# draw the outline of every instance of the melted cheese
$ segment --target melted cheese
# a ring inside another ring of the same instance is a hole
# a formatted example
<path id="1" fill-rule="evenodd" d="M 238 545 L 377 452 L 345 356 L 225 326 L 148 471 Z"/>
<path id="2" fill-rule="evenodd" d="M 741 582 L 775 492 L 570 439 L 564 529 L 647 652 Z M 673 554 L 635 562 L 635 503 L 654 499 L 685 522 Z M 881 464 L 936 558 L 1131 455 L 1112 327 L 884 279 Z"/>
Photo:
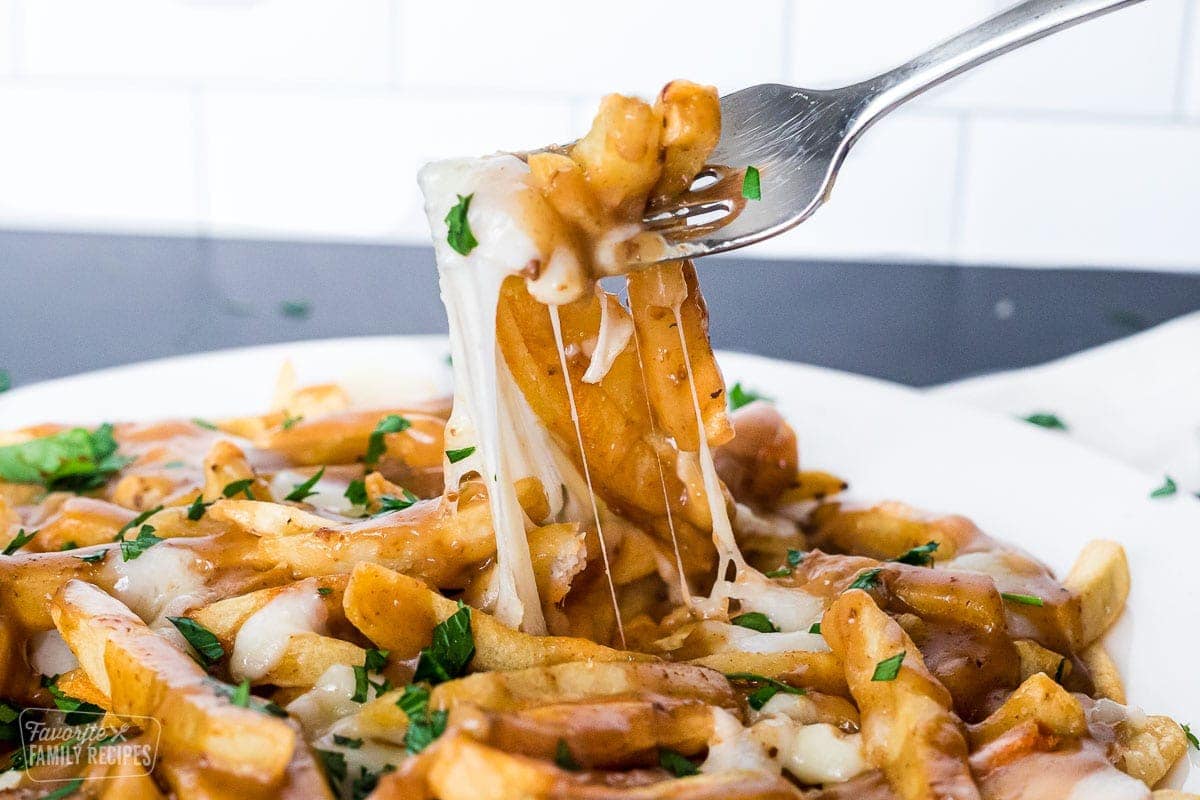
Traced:
<path id="1" fill-rule="evenodd" d="M 727 711 L 718 708 L 713 711 L 713 737 L 710 741 L 708 755 L 701 768 L 702 772 L 711 773 L 742 769 L 776 773 L 785 770 L 804 783 L 815 784 L 843 782 L 867 770 L 860 734 L 846 734 L 826 722 L 806 724 L 783 713 L 767 713 L 769 703 L 751 726 L 745 727 Z"/>
<path id="2" fill-rule="evenodd" d="M 166 616 L 179 615 L 205 601 L 207 596 L 205 589 L 206 577 L 193 549 L 168 541 L 149 547 L 134 559 L 127 561 L 117 558 L 107 558 L 104 577 L 113 594 L 150 626 L 166 632 L 177 643 L 183 640 L 171 624 L 163 622 Z"/>
<path id="3" fill-rule="evenodd" d="M 326 633 L 327 614 L 318 592 L 316 579 L 308 579 L 286 589 L 278 594 L 263 607 L 246 619 L 236 636 L 229 663 L 231 675 L 238 680 L 247 679 L 256 680 L 262 677 L 278 664 L 292 636 L 299 633 Z"/>
<path id="4" fill-rule="evenodd" d="M 74 654 L 57 630 L 36 632 L 29 638 L 29 661 L 34 670 L 43 676 L 57 676 L 77 668 L 79 663 Z"/>
<path id="5" fill-rule="evenodd" d="M 596 340 L 591 354 L 588 368 L 582 377 L 583 382 L 595 384 L 599 383 L 612 367 L 616 359 L 626 348 L 634 332 L 634 325 L 631 317 L 615 298 L 605 293 L 601 293 L 601 318 Z"/>
<path id="6" fill-rule="evenodd" d="M 475 447 L 473 454 L 454 464 L 446 463 L 446 486 L 454 487 L 466 472 L 477 472 L 487 485 L 497 546 L 495 615 L 505 624 L 535 633 L 546 632 L 526 538 L 523 515 L 513 487 L 519 466 L 553 461 L 547 453 L 530 454 L 527 450 L 545 445 L 545 440 L 523 441 L 504 429 L 519 414 L 500 378 L 507 371 L 496 341 L 496 312 L 503 280 L 532 262 L 541 262 L 541 252 L 523 225 L 535 192 L 528 182 L 528 167 L 511 155 L 484 159 L 442 162 L 424 167 L 419 178 L 434 239 L 443 302 L 448 315 L 454 383 L 454 408 L 446 429 L 446 450 Z M 448 245 L 445 217 L 460 197 L 472 196 L 467 222 L 479 244 L 464 257 Z M 545 269 L 560 285 L 570 284 L 568 257 L 556 252 Z"/>
<path id="7" fill-rule="evenodd" d="M 1111 767 L 1093 772 L 1088 774 L 1074 784 L 1065 800 L 1149 800 L 1152 795 L 1149 789 L 1140 781 Z"/>
<path id="8" fill-rule="evenodd" d="M 311 737 L 329 730 L 337 721 L 356 713 L 363 705 L 352 700 L 356 687 L 353 667 L 346 665 L 336 664 L 329 667 L 318 679 L 313 688 L 296 698 L 286 706 L 286 711 L 297 720 Z"/>

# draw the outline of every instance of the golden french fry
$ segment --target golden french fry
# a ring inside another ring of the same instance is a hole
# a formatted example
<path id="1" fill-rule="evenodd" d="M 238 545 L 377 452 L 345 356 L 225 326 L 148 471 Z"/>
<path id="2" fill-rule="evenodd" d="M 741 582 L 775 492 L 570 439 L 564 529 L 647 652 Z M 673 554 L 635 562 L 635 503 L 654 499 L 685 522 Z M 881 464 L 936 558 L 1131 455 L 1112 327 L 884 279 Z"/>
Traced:
<path id="1" fill-rule="evenodd" d="M 1016 726 L 1029 720 L 1037 721 L 1040 729 L 1062 737 L 1077 738 L 1088 734 L 1087 720 L 1083 709 L 1078 700 L 1048 676 L 1040 672 L 1027 678 L 1004 702 L 1000 707 L 980 723 L 968 727 L 968 733 L 973 748 L 979 748 L 994 740 Z"/>
<path id="2" fill-rule="evenodd" d="M 254 680 L 253 684 L 267 684 L 282 688 L 295 687 L 312 687 L 329 667 L 339 663 L 352 666 L 363 664 L 366 652 L 363 648 L 343 640 L 314 633 L 298 633 L 292 635 L 278 661 L 261 678 Z"/>
<path id="3" fill-rule="evenodd" d="M 730 418 L 736 436 L 713 451 L 714 462 L 719 475 L 735 499 L 756 508 L 773 508 L 782 503 L 795 501 L 787 498 L 806 487 L 803 472 L 798 476 L 798 451 L 796 434 L 774 405 L 766 403 L 755 403 L 735 411 Z"/>
<path id="4" fill-rule="evenodd" d="M 114 713 L 154 717 L 162 721 L 163 758 L 195 761 L 199 755 L 211 769 L 271 786 L 282 783 L 297 744 L 297 732 L 283 721 L 253 710 L 232 705 L 196 663 L 152 631 L 125 606 L 96 587 L 73 579 L 57 593 L 50 608 L 56 626 L 79 660 L 81 667 L 99 690 L 110 697 Z"/>
<path id="5" fill-rule="evenodd" d="M 968 519 L 958 516 L 929 517 L 902 503 L 888 502 L 864 509 L 845 509 L 838 503 L 825 503 L 815 511 L 813 518 L 815 524 L 814 545 L 835 552 L 846 552 L 883 560 L 895 558 L 909 550 L 932 541 L 939 543 L 935 555 L 937 562 L 955 558 L 959 550 L 979 534 L 978 529 Z"/>
<path id="6" fill-rule="evenodd" d="M 359 630 L 378 646 L 391 652 L 393 658 L 408 659 L 430 644 L 433 627 L 458 611 L 458 604 L 435 593 L 419 581 L 375 564 L 361 563 L 354 569 L 344 596 L 345 615 Z M 648 661 L 653 657 L 637 653 L 614 650 L 587 640 L 552 636 L 533 636 L 510 629 L 488 614 L 473 609 L 471 616 L 476 650 L 472 665 L 475 670 L 511 670 L 591 659 L 598 661 Z"/>
<path id="7" fill-rule="evenodd" d="M 810 688 L 824 693 L 848 697 L 849 691 L 840 658 L 830 652 L 789 651 L 776 653 L 749 653 L 730 650 L 691 659 L 686 663 L 712 668 L 725 674 L 740 673 L 752 673 L 774 678 L 799 687 Z"/>
<path id="8" fill-rule="evenodd" d="M 264 481 L 257 479 L 241 448 L 228 439 L 219 439 L 213 444 L 204 460 L 204 480 L 203 496 L 205 501 L 215 501 L 225 497 L 225 490 L 232 485 L 245 480 L 252 481 L 245 491 L 253 495 L 250 499 L 270 501 L 272 496 L 268 487 Z"/>
<path id="9" fill-rule="evenodd" d="M 967 745 L 957 718 L 950 712 L 950 693 L 929 673 L 918 649 L 897 623 L 880 610 L 867 593 L 855 588 L 839 596 L 824 615 L 821 625 L 824 637 L 845 666 L 847 684 L 861 712 L 863 737 L 869 762 L 882 769 L 900 800 L 930 800 L 953 797 L 959 800 L 978 800 L 979 794 L 967 763 Z"/>
<path id="10" fill-rule="evenodd" d="M 1118 618 L 1123 610 L 1130 588 L 1130 576 L 1128 562 L 1123 548 L 1113 541 L 1094 540 L 1084 547 L 1063 584 L 1077 596 L 1080 607 L 1080 640 L 1076 643 L 1077 649 L 1082 649 L 1098 640 Z"/>
<path id="11" fill-rule="evenodd" d="M 1021 664 L 1021 680 L 1024 681 L 1035 674 L 1042 673 L 1060 680 L 1071 675 L 1073 668 L 1071 660 L 1030 640 L 1017 640 L 1013 643 L 1017 650 Z"/>
<path id="12" fill-rule="evenodd" d="M 593 194 L 607 211 L 615 216 L 639 218 L 652 188 L 661 174 L 660 149 L 662 122 L 660 114 L 648 104 L 639 99 L 613 94 L 604 97 L 591 129 L 570 151 L 570 157 L 582 166 Z"/>
<path id="13" fill-rule="evenodd" d="M 718 142 L 721 118 L 719 98 L 715 87 L 699 85 L 685 80 L 675 80 L 665 85 L 655 105 L 663 119 L 664 127 L 662 138 L 663 156 L 662 172 L 651 194 L 656 199 L 668 199 L 686 190 L 706 163 L 709 155 Z"/>
<path id="14" fill-rule="evenodd" d="M 1184 756 L 1188 747 L 1188 741 L 1182 728 L 1176 721 L 1164 716 L 1148 716 L 1134 715 L 1116 726 L 1117 742 L 1114 757 L 1115 765 L 1127 774 L 1144 782 L 1151 789 L 1162 780 L 1178 760 Z"/>
<path id="15" fill-rule="evenodd" d="M 1106 698 L 1122 704 L 1126 702 L 1125 688 L 1119 671 L 1101 642 L 1097 642 L 1084 649 L 1078 654 L 1091 676 L 1096 697 Z"/>

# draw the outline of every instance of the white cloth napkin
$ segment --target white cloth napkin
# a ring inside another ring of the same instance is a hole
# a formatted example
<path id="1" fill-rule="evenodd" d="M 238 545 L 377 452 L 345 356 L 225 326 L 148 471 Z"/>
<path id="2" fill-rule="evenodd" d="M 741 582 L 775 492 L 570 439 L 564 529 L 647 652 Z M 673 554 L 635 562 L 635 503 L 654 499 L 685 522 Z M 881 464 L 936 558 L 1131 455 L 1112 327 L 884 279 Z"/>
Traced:
<path id="1" fill-rule="evenodd" d="M 928 390 L 942 397 L 1002 413 L 1022 417 L 1035 413 L 1053 413 L 1068 427 L 1065 433 L 1096 449 L 1112 455 L 1162 480 L 1171 476 L 1180 491 L 1200 492 L 1200 311 L 1117 341 L 1035 367 L 953 382 Z"/>

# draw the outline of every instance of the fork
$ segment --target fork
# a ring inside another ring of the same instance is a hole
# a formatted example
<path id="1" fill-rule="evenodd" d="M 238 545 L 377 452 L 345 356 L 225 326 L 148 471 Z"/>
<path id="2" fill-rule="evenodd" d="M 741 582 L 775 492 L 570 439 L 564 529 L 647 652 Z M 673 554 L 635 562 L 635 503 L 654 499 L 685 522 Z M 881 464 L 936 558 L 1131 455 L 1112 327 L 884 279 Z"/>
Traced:
<path id="1" fill-rule="evenodd" d="M 828 198 L 845 156 L 864 131 L 887 113 L 930 88 L 999 55 L 1079 23 L 1142 0 L 1027 0 L 998 14 L 882 75 L 840 89 L 814 90 L 774 84 L 752 86 L 721 98 L 722 132 L 716 149 L 690 189 L 663 207 L 650 207 L 645 223 L 663 236 L 667 249 L 645 255 L 643 265 L 662 260 L 700 256 L 739 248 L 782 233 L 809 218 Z M 748 166 L 758 171 L 761 200 L 747 199 L 743 183 Z"/>

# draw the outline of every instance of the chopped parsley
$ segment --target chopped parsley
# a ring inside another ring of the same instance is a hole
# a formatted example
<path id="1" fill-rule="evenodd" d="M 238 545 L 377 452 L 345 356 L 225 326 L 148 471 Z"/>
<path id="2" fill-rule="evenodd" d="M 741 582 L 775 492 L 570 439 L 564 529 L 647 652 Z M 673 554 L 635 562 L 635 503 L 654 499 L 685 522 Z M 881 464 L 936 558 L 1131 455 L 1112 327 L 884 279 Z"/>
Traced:
<path id="1" fill-rule="evenodd" d="M 1038 607 L 1044 607 L 1044 600 L 1039 597 L 1025 594 L 1009 593 L 1001 592 L 1001 596 L 1004 600 L 1023 605 Z"/>
<path id="2" fill-rule="evenodd" d="M 766 573 L 766 576 L 772 578 L 785 577 L 793 574 L 794 568 L 802 562 L 804 557 L 804 553 L 798 550 L 792 549 L 788 549 L 786 557 L 786 564 L 776 569 Z"/>
<path id="3" fill-rule="evenodd" d="M 821 635 L 821 622 L 815 622 L 809 627 L 808 633 L 813 634 Z"/>
<path id="4" fill-rule="evenodd" d="M 324 465 L 320 469 L 309 478 L 301 483 L 293 486 L 293 490 L 285 497 L 285 501 L 302 502 L 310 496 L 317 494 L 314 487 L 323 476 L 325 469 Z"/>
<path id="5" fill-rule="evenodd" d="M 463 448 L 444 451 L 450 463 L 457 463 L 471 456 L 476 450 L 475 445 Z"/>
<path id="6" fill-rule="evenodd" d="M 1182 724 L 1181 727 L 1190 746 L 1195 749 L 1200 750 L 1200 741 L 1197 737 L 1191 730 L 1189 724 Z"/>
<path id="7" fill-rule="evenodd" d="M 76 428 L 17 444 L 0 447 L 0 480 L 17 483 L 42 484 L 46 489 L 83 492 L 99 488 L 112 475 L 131 462 L 134 458 L 119 456 L 112 425 L 106 423 L 91 431 L 84 428 Z"/>
<path id="8" fill-rule="evenodd" d="M 371 772 L 364 766 L 359 766 L 359 775 L 351 784 L 350 800 L 366 800 L 376 790 L 380 777 L 384 774 L 395 771 L 394 765 L 387 764 L 377 772 Z"/>
<path id="9" fill-rule="evenodd" d="M 364 479 L 357 479 L 350 482 L 343 496 L 350 501 L 352 505 L 363 506 L 367 505 L 368 497 Z"/>
<path id="10" fill-rule="evenodd" d="M 364 461 L 369 468 L 375 466 L 386 451 L 385 434 L 396 433 L 407 430 L 411 425 L 410 421 L 398 415 L 393 414 L 385 416 L 370 435 Z"/>
<path id="11" fill-rule="evenodd" d="M 398 497 L 390 495 L 384 495 L 379 498 L 380 509 L 379 514 L 406 509 L 410 507 L 420 499 L 408 489 L 402 489 L 402 497 Z"/>
<path id="12" fill-rule="evenodd" d="M 11 556 L 35 537 L 38 531 L 34 530 L 27 533 L 23 528 L 18 531 L 16 536 L 3 548 L 2 554 L 6 556 Z"/>
<path id="13" fill-rule="evenodd" d="M 883 682 L 895 680 L 899 673 L 901 665 L 906 655 L 906 651 L 902 651 L 897 654 L 881 661 L 875 667 L 871 680 L 877 682 Z"/>
<path id="14" fill-rule="evenodd" d="M 468 219 L 468 212 L 473 193 L 465 196 L 458 195 L 458 201 L 449 211 L 444 219 L 448 227 L 447 241 L 452 248 L 461 255 L 467 255 L 477 246 L 478 242 L 471 231 Z"/>
<path id="15" fill-rule="evenodd" d="M 1067 425 L 1056 415 L 1052 413 L 1034 413 L 1020 418 L 1024 421 L 1047 429 L 1064 431 L 1068 429 Z"/>
<path id="16" fill-rule="evenodd" d="M 659 748 L 659 762 L 661 767 L 672 773 L 675 777 L 680 778 L 699 774 L 699 768 L 691 761 L 676 751 L 665 748 Z"/>
<path id="17" fill-rule="evenodd" d="M 760 632 L 765 633 L 779 632 L 779 628 L 763 613 L 759 612 L 746 612 L 730 619 L 732 624 Z"/>
<path id="18" fill-rule="evenodd" d="M 759 400 L 770 401 L 770 398 L 753 391 L 745 389 L 740 382 L 736 382 L 729 391 L 728 396 L 729 403 L 731 410 L 737 410 L 751 403 Z"/>
<path id="19" fill-rule="evenodd" d="M 879 575 L 883 569 L 879 568 L 872 568 L 864 571 L 858 574 L 854 581 L 847 587 L 847 591 L 855 589 L 869 590 L 879 585 Z"/>
<path id="20" fill-rule="evenodd" d="M 409 753 L 416 754 L 423 750 L 444 732 L 448 715 L 446 710 L 431 711 L 428 707 L 429 691 L 423 686 L 414 684 L 406 687 L 401 697 L 397 700 L 396 705 L 403 710 L 409 719 L 409 726 L 405 735 L 405 746 Z"/>
<path id="21" fill-rule="evenodd" d="M 224 498 L 231 498 L 240 493 L 245 495 L 248 500 L 256 500 L 251 488 L 254 482 L 254 478 L 247 478 L 232 482 L 226 485 L 222 491 Z"/>
<path id="22" fill-rule="evenodd" d="M 201 428 L 212 431 L 217 431 L 218 427 L 213 423 L 201 418 L 192 418 L 191 422 L 195 425 Z"/>
<path id="23" fill-rule="evenodd" d="M 100 706 L 69 696 L 57 686 L 58 675 L 43 679 L 42 684 L 52 696 L 56 707 L 60 710 L 66 712 L 63 722 L 69 725 L 85 724 L 96 720 L 96 715 L 102 715 L 106 712 Z"/>
<path id="24" fill-rule="evenodd" d="M 385 667 L 389 651 L 385 650 L 372 649 L 368 649 L 365 656 L 364 665 L 365 669 L 372 672 L 379 672 Z"/>
<path id="25" fill-rule="evenodd" d="M 1163 484 L 1152 492 L 1149 497 L 1156 499 L 1174 495 L 1177 491 L 1177 484 L 1170 476 L 1166 476 Z"/>
<path id="26" fill-rule="evenodd" d="M 195 620 L 185 617 L 178 617 L 168 616 L 167 620 L 172 623 L 188 643 L 199 655 L 203 665 L 207 667 L 221 660 L 225 655 L 225 650 L 216 636 L 212 632 Z"/>
<path id="27" fill-rule="evenodd" d="M 336 797 L 341 795 L 340 787 L 347 777 L 347 762 L 344 754 L 336 751 L 316 749 L 316 751 L 323 765 L 328 782 Z"/>
<path id="28" fill-rule="evenodd" d="M 369 679 L 369 673 L 378 672 L 384 668 L 388 654 L 387 650 L 367 649 L 363 665 L 353 667 L 355 682 L 355 690 L 352 700 L 361 703 L 366 702 L 369 697 L 369 688 L 375 688 L 377 697 L 390 689 L 390 684 L 385 680 L 378 684 Z"/>
<path id="29" fill-rule="evenodd" d="M 360 738 L 352 738 L 334 734 L 333 739 L 334 744 L 351 749 L 361 749 L 364 740 Z"/>
<path id="30" fill-rule="evenodd" d="M 287 712 L 273 702 L 265 701 L 250 694 L 250 684 L 249 679 L 244 679 L 239 685 L 234 686 L 210 677 L 206 677 L 205 682 L 234 706 L 246 708 L 281 718 L 287 718 Z"/>
<path id="31" fill-rule="evenodd" d="M 560 738 L 557 743 L 554 760 L 555 764 L 560 768 L 569 771 L 579 771 L 581 767 L 574 757 L 571 751 L 568 743 L 564 738 Z"/>
<path id="32" fill-rule="evenodd" d="M 140 513 L 123 526 L 114 537 L 114 541 L 120 541 L 124 536 L 127 531 L 134 529 L 146 522 L 151 516 L 163 510 L 163 506 L 160 505 L 156 507 Z"/>
<path id="33" fill-rule="evenodd" d="M 288 416 L 282 421 L 281 426 L 283 430 L 288 430 L 305 418 L 302 414 L 294 417 Z"/>
<path id="34" fill-rule="evenodd" d="M 107 549 L 87 556 L 73 556 L 88 564 L 95 564 L 104 560 L 107 554 Z"/>
<path id="35" fill-rule="evenodd" d="M 759 687 L 747 696 L 747 703 L 755 710 L 761 710 L 766 703 L 777 694 L 781 692 L 788 694 L 801 695 L 806 694 L 805 690 L 785 683 L 775 679 L 753 673 L 739 672 L 726 674 L 728 680 L 736 682 L 743 682 L 755 684 Z"/>
<path id="36" fill-rule="evenodd" d="M 73 550 L 78 548 L 79 546 L 75 541 L 71 540 L 63 543 L 60 548 L 60 552 Z"/>
<path id="37" fill-rule="evenodd" d="M 188 508 L 187 517 L 190 521 L 199 521 L 204 515 L 208 507 L 212 505 L 215 501 L 207 502 L 203 502 L 203 495 L 199 494 Z"/>
<path id="38" fill-rule="evenodd" d="M 471 624 L 471 609 L 459 601 L 457 611 L 433 628 L 431 647 L 421 649 L 413 681 L 427 680 L 434 685 L 463 675 L 475 652 L 475 647 Z"/>
<path id="39" fill-rule="evenodd" d="M 909 550 L 900 556 L 892 560 L 895 562 L 915 566 L 930 566 L 933 562 L 933 553 L 939 548 L 939 543 L 935 541 L 931 541 L 923 545 L 914 547 Z"/>
<path id="40" fill-rule="evenodd" d="M 305 319 L 311 314 L 312 308 L 311 301 L 301 299 L 299 300 L 286 300 L 281 302 L 279 308 L 281 313 L 287 317 L 297 319 Z"/>
<path id="41" fill-rule="evenodd" d="M 155 528 L 149 525 L 143 525 L 139 531 L 137 537 L 132 540 L 121 540 L 120 546 L 122 561 L 126 562 L 136 559 L 148 549 L 164 540 L 154 534 Z"/>
<path id="42" fill-rule="evenodd" d="M 250 697 L 250 683 L 247 677 L 239 685 L 235 687 L 229 701 L 235 706 L 248 708 Z"/>
<path id="43" fill-rule="evenodd" d="M 353 667 L 355 682 L 355 690 L 351 698 L 352 701 L 359 703 L 365 703 L 369 697 L 369 680 L 367 671 L 364 666 L 359 665 Z"/>
<path id="44" fill-rule="evenodd" d="M 747 199 L 754 200 L 761 200 L 761 182 L 759 170 L 754 166 L 747 166 L 744 175 L 742 187 L 742 196 Z"/>
<path id="45" fill-rule="evenodd" d="M 333 589 L 329 587 L 319 587 L 317 590 L 318 595 L 323 597 L 331 595 L 333 591 Z"/>

